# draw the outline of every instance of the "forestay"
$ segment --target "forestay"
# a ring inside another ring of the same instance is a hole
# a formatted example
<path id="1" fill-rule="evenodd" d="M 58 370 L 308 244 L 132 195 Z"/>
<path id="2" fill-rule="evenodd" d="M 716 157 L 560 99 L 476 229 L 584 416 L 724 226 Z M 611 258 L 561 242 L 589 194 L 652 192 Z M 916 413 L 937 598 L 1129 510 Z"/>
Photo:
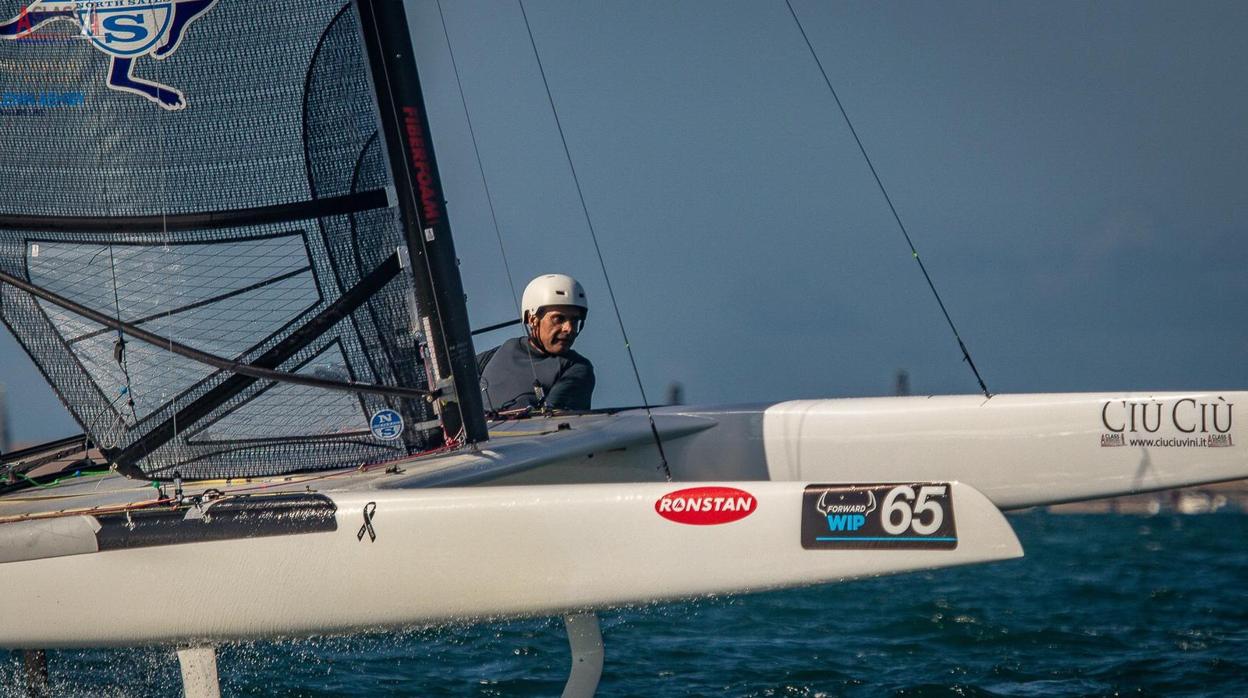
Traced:
<path id="1" fill-rule="evenodd" d="M 0 314 L 78 421 L 122 468 L 151 477 L 234 477 L 343 466 L 403 456 L 444 443 L 429 401 L 382 390 L 353 391 L 260 379 L 184 357 L 142 333 L 230 361 L 333 383 L 353 382 L 435 391 L 423 368 L 422 331 L 401 219 L 354 5 L 334 0 L 253 3 L 228 1 L 20 3 L 0 2 L 0 130 L 0 273 L 46 291 L 41 299 L 11 282 L 0 284 Z M 91 319 L 88 311 L 115 321 L 121 329 Z"/>

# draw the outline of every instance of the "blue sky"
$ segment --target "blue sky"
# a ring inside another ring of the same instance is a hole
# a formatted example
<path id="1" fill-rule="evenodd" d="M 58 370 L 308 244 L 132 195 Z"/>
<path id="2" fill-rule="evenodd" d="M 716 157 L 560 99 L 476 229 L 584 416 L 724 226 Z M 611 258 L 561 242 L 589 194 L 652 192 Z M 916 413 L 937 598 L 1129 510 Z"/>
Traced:
<path id="1" fill-rule="evenodd" d="M 792 1 L 985 379 L 995 393 L 1248 387 L 1248 297 L 1247 82 L 1248 5 L 1236 3 L 857 3 Z M 976 386 L 783 1 L 634 1 L 611 3 L 529 1 L 525 6 L 647 391 L 653 401 L 676 379 L 693 403 L 890 394 L 897 369 L 908 370 L 915 393 L 975 393 Z M 455 0 L 442 5 L 509 262 L 519 287 L 535 274 L 558 270 L 583 279 L 594 307 L 578 348 L 595 362 L 599 380 L 595 405 L 636 404 L 639 398 L 517 3 Z M 436 3 L 408 2 L 471 313 L 477 327 L 510 318 L 514 310 Z M 0 340 L 14 437 L 35 440 L 76 430 L 8 334 Z M 506 338 L 506 332 L 479 339 L 479 350 Z"/>

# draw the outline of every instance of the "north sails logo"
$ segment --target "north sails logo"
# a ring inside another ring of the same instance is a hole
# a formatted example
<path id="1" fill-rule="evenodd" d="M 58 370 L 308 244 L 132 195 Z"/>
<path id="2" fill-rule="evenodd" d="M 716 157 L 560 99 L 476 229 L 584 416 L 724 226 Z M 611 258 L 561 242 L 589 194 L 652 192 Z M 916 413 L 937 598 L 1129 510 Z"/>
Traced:
<path id="1" fill-rule="evenodd" d="M 58 20 L 76 22 L 93 45 L 111 57 L 107 84 L 110 89 L 139 95 L 168 110 L 184 109 L 187 104 L 185 96 L 177 88 L 132 76 L 134 59 L 144 56 L 162 60 L 173 54 L 180 44 L 189 25 L 216 4 L 218 0 L 74 0 L 70 1 L 40 0 L 29 5 L 15 17 L 0 25 L 0 39 L 21 40 L 33 36 L 42 27 Z"/>

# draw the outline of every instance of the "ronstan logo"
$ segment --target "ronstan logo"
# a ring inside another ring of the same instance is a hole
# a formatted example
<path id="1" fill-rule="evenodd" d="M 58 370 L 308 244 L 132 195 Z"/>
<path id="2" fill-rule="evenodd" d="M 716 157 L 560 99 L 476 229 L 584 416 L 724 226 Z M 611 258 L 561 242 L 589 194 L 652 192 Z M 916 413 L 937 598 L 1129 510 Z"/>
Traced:
<path id="1" fill-rule="evenodd" d="M 733 522 L 744 518 L 756 510 L 757 504 L 755 497 L 749 493 L 736 488 L 711 486 L 690 488 L 668 493 L 656 501 L 655 510 L 661 516 L 673 522 L 692 525 L 713 525 Z"/>

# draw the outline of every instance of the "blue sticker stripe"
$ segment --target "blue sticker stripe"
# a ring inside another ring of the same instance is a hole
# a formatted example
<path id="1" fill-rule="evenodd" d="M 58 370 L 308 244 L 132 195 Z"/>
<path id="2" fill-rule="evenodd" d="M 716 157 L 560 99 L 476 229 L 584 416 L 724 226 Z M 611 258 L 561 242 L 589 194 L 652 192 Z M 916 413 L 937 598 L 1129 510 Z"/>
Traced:
<path id="1" fill-rule="evenodd" d="M 913 541 L 936 542 L 957 542 L 957 537 L 914 537 L 893 536 L 889 537 L 816 537 L 816 541 Z"/>

